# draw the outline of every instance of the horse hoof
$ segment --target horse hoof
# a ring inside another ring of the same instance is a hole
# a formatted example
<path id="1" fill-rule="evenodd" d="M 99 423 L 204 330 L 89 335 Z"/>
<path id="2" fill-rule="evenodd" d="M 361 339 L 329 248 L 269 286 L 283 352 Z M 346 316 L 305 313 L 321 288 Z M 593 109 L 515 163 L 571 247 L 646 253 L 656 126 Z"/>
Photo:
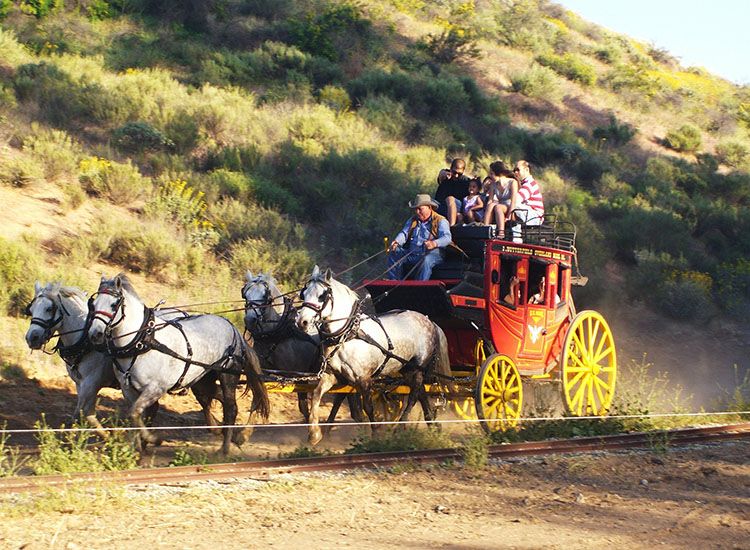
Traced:
<path id="1" fill-rule="evenodd" d="M 308 443 L 313 447 L 317 445 L 323 438 L 323 434 L 320 428 L 314 429 L 316 430 L 311 430 L 308 439 Z"/>

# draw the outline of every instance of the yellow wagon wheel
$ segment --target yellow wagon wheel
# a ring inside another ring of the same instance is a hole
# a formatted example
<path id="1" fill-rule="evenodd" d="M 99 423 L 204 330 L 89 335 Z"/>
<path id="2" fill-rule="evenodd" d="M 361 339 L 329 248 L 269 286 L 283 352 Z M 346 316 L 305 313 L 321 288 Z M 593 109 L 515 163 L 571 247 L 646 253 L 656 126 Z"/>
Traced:
<path id="1" fill-rule="evenodd" d="M 521 377 L 515 364 L 508 356 L 500 354 L 494 354 L 486 360 L 480 371 L 475 392 L 476 411 L 478 418 L 487 421 L 482 423 L 482 427 L 488 432 L 503 430 L 516 426 L 521 414 L 523 403 L 523 394 Z"/>
<path id="2" fill-rule="evenodd" d="M 381 421 L 390 422 L 398 420 L 405 405 L 404 396 L 398 394 L 379 391 L 373 391 L 372 397 L 375 416 L 377 421 Z"/>
<path id="3" fill-rule="evenodd" d="M 455 413 L 460 419 L 467 420 L 477 420 L 474 397 L 457 398 L 451 402 Z M 486 360 L 487 352 L 487 345 L 483 339 L 479 338 L 476 343 L 474 349 L 475 366 L 477 374 Z"/>
<path id="4" fill-rule="evenodd" d="M 603 416 L 609 412 L 614 394 L 617 369 L 615 346 L 611 330 L 603 317 L 595 311 L 581 311 L 571 322 L 564 341 L 560 364 L 563 396 L 568 412 L 575 416 L 592 415 Z"/>

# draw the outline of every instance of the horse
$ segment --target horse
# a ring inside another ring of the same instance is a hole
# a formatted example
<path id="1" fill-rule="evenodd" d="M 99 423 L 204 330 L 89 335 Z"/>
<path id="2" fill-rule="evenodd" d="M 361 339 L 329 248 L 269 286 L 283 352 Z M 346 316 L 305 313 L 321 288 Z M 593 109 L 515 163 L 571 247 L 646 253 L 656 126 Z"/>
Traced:
<path id="1" fill-rule="evenodd" d="M 433 417 L 428 398 L 424 388 L 424 382 L 435 375 L 450 379 L 450 364 L 447 340 L 442 330 L 426 316 L 413 311 L 394 311 L 378 316 L 361 313 L 362 302 L 354 291 L 333 278 L 330 268 L 323 274 L 316 265 L 301 294 L 303 302 L 298 311 L 296 320 L 297 326 L 309 334 L 317 329 L 321 336 L 323 360 L 318 384 L 313 394 L 310 411 L 309 443 L 315 446 L 323 437 L 318 423 L 320 398 L 340 379 L 347 381 L 356 387 L 361 397 L 365 411 L 371 422 L 375 421 L 372 397 L 373 380 L 380 376 L 386 377 L 401 374 L 410 388 L 409 398 L 398 420 L 406 419 L 417 400 L 421 403 L 426 422 L 432 421 Z"/>
<path id="2" fill-rule="evenodd" d="M 40 350 L 56 333 L 60 332 L 58 344 L 54 348 L 66 364 L 68 375 L 76 385 L 77 401 L 71 421 L 73 423 L 83 419 L 103 437 L 108 436 L 95 414 L 96 401 L 99 391 L 104 387 L 120 388 L 113 370 L 112 359 L 101 349 L 96 349 L 88 337 L 88 318 L 87 295 L 81 290 L 75 287 L 63 286 L 60 282 L 43 285 L 36 281 L 34 289 L 34 297 L 26 308 L 26 313 L 32 317 L 25 337 L 28 347 L 33 350 Z"/>
<path id="3" fill-rule="evenodd" d="M 154 309 L 146 307 L 126 276 L 121 273 L 112 279 L 102 278 L 96 295 L 91 298 L 92 318 L 88 334 L 94 344 L 105 344 L 110 355 L 114 358 L 115 372 L 131 405 L 129 416 L 134 425 L 140 428 L 136 442 L 142 449 L 148 444 L 158 445 L 161 441 L 149 432 L 141 418 L 143 411 L 169 392 L 193 386 L 209 373 L 218 377 L 223 405 L 223 442 L 221 450 L 224 455 L 229 454 L 230 442 L 242 443 L 242 434 L 229 426 L 234 425 L 237 415 L 236 390 L 240 374 L 244 373 L 247 379 L 246 393 L 252 390 L 253 398 L 250 415 L 257 412 L 264 419 L 268 419 L 269 409 L 268 393 L 261 380 L 261 371 L 257 355 L 245 342 L 238 330 L 226 318 L 207 314 L 186 316 L 167 320 L 154 316 Z"/>
<path id="4" fill-rule="evenodd" d="M 310 334 L 301 331 L 295 324 L 297 310 L 291 299 L 283 295 L 270 275 L 260 273 L 254 276 L 249 269 L 246 273 L 246 281 L 240 294 L 245 301 L 244 327 L 253 336 L 253 346 L 260 358 L 262 369 L 270 372 L 277 371 L 285 375 L 304 373 L 309 376 L 317 373 L 320 365 L 320 339 L 317 332 Z M 357 422 L 365 421 L 361 410 L 361 403 L 356 394 L 336 394 L 332 408 L 326 423 L 328 428 L 334 422 L 342 401 L 347 398 L 352 418 Z M 308 394 L 298 393 L 298 404 L 305 421 L 309 420 Z"/>
<path id="5" fill-rule="evenodd" d="M 30 350 L 41 349 L 58 332 L 60 341 L 54 348 L 66 364 L 68 374 L 76 385 L 77 404 L 70 423 L 78 422 L 82 416 L 94 428 L 100 437 L 107 438 L 107 433 L 95 415 L 96 399 L 100 390 L 105 387 L 120 389 L 120 385 L 115 375 L 113 363 L 105 348 L 94 346 L 87 335 L 90 321 L 86 293 L 77 287 L 63 286 L 61 282 L 43 285 L 36 281 L 33 299 L 26 308 L 26 313 L 32 317 L 25 338 Z M 218 424 L 209 408 L 216 393 L 213 381 L 205 378 L 191 388 L 202 408 L 207 424 L 212 425 Z M 158 402 L 144 412 L 147 423 L 154 418 L 158 410 Z M 167 318 L 181 315 L 173 312 L 159 312 L 160 316 Z"/>

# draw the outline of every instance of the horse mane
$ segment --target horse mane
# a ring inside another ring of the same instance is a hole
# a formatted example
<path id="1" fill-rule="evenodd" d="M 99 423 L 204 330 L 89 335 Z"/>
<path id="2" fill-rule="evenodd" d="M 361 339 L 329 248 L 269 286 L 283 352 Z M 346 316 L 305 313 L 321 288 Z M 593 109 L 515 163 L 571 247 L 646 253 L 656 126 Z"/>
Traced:
<path id="1" fill-rule="evenodd" d="M 131 282 L 127 276 L 124 272 L 120 272 L 117 276 L 111 279 L 106 279 L 103 283 L 108 286 L 114 286 L 115 279 L 119 277 L 121 282 L 122 288 L 132 295 L 137 299 L 142 302 L 142 300 L 133 286 Z"/>
<path id="2" fill-rule="evenodd" d="M 71 298 L 78 301 L 83 304 L 86 304 L 87 298 L 86 293 L 77 287 L 69 286 L 65 286 L 60 282 L 50 282 L 42 289 L 42 293 L 46 294 L 51 293 L 55 293 L 64 298 Z"/>

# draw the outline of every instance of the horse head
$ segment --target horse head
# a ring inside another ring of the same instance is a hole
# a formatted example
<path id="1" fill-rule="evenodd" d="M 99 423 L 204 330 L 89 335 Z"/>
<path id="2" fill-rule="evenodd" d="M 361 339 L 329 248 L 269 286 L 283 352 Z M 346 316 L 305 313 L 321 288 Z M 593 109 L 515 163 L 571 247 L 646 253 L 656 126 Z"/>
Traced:
<path id="1" fill-rule="evenodd" d="M 309 279 L 300 293 L 302 304 L 297 311 L 296 322 L 298 327 L 309 334 L 314 334 L 317 330 L 317 325 L 331 318 L 334 308 L 334 302 L 333 297 L 335 280 L 333 279 L 331 270 L 327 269 L 323 274 L 316 264 Z"/>
<path id="2" fill-rule="evenodd" d="M 26 314 L 32 317 L 25 337 L 27 344 L 32 350 L 42 348 L 60 327 L 63 320 L 64 307 L 59 296 L 60 283 L 49 283 L 44 287 L 37 281 L 35 285 L 34 297 L 25 310 Z"/>
<path id="3" fill-rule="evenodd" d="M 273 307 L 284 304 L 276 303 L 277 299 L 280 295 L 280 292 L 276 286 L 274 280 L 270 274 L 258 273 L 255 277 L 249 269 L 246 273 L 246 281 L 241 291 L 242 297 L 245 301 L 245 315 L 244 319 L 246 329 L 252 332 L 262 321 L 266 320 L 268 315 Z"/>
<path id="4" fill-rule="evenodd" d="M 132 293 L 130 282 L 124 274 L 119 274 L 111 280 L 103 276 L 96 294 L 89 299 L 89 308 L 91 317 L 91 323 L 88 334 L 92 343 L 99 345 L 103 343 L 107 335 L 119 324 L 123 321 L 125 314 L 125 305 L 128 293 Z"/>

